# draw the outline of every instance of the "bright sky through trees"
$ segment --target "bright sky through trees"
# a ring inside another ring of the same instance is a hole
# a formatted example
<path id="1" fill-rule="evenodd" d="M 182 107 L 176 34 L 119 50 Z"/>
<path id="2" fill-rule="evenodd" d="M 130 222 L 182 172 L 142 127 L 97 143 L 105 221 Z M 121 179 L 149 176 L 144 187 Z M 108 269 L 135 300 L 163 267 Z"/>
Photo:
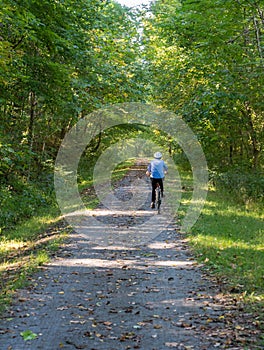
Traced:
<path id="1" fill-rule="evenodd" d="M 127 7 L 132 7 L 142 5 L 147 5 L 152 1 L 150 0 L 116 0 L 116 2 L 120 3 L 122 5 L 129 6 Z"/>

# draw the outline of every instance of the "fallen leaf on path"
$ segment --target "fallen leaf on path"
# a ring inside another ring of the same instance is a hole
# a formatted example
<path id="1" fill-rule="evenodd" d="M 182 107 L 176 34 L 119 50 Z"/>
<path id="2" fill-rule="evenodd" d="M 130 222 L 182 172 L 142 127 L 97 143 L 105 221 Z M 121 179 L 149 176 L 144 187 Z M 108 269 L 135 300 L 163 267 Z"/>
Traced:
<path id="1" fill-rule="evenodd" d="M 33 340 L 36 338 L 37 338 L 37 334 L 32 332 L 31 330 L 27 330 L 25 331 L 20 333 L 21 336 L 23 337 L 24 341 Z"/>
<path id="2" fill-rule="evenodd" d="M 134 332 L 131 332 L 122 334 L 121 335 L 119 339 L 121 341 L 123 341 L 135 338 L 135 334 Z"/>
<path id="3" fill-rule="evenodd" d="M 170 347 L 178 347 L 179 343 L 173 342 L 167 342 L 166 341 L 165 346 Z"/>
<path id="4" fill-rule="evenodd" d="M 162 325 L 154 325 L 153 328 L 156 329 L 161 329 L 162 327 Z"/>
<path id="5" fill-rule="evenodd" d="M 86 320 L 71 320 L 70 323 L 73 324 L 85 324 L 86 322 Z"/>

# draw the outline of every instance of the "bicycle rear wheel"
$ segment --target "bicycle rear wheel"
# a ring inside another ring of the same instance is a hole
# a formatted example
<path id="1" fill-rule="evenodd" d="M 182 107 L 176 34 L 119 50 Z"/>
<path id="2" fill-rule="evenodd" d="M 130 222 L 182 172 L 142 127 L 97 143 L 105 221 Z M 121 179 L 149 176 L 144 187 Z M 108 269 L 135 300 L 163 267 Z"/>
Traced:
<path id="1" fill-rule="evenodd" d="M 160 214 L 161 198 L 161 191 L 159 186 L 156 190 L 156 205 L 158 213 L 159 214 Z"/>

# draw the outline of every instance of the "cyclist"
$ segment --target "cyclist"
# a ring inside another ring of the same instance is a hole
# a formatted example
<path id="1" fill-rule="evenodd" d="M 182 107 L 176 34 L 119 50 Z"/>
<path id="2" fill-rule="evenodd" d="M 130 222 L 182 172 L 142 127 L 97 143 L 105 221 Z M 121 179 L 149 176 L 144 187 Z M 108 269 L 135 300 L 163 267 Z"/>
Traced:
<path id="1" fill-rule="evenodd" d="M 155 192 L 156 184 L 159 183 L 161 191 L 161 195 L 163 198 L 163 182 L 164 176 L 167 172 L 168 168 L 164 161 L 160 158 L 162 158 L 162 154 L 161 152 L 157 152 L 153 155 L 155 159 L 150 162 L 147 169 L 146 175 L 150 177 L 152 185 L 152 197 L 151 208 L 155 208 L 155 202 L 156 196 Z"/>

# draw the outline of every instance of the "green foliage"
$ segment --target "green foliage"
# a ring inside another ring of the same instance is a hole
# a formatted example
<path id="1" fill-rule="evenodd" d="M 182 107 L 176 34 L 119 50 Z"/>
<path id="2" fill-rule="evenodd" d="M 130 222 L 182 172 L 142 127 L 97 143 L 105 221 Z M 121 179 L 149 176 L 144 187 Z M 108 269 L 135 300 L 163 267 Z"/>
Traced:
<path id="1" fill-rule="evenodd" d="M 261 98 L 264 84 L 263 57 L 263 36 L 259 33 L 263 32 L 263 10 L 261 2 L 235 1 L 231 2 L 204 0 L 194 1 L 167 0 L 155 2 L 152 7 L 153 15 L 146 18 L 145 35 L 144 39 L 146 56 L 153 83 L 153 100 L 183 116 L 197 134 L 203 145 L 210 166 L 224 168 L 245 163 L 254 168 L 261 168 L 263 161 L 263 99 Z"/>
<path id="2" fill-rule="evenodd" d="M 245 204 L 252 202 L 252 200 L 261 204 L 264 200 L 264 178 L 262 172 L 252 171 L 244 171 L 240 168 L 236 169 L 232 169 L 224 173 L 211 173 L 211 180 L 215 183 L 216 187 L 223 191 L 228 191 L 231 196 L 235 196 L 238 202 L 241 202 Z"/>
<path id="3" fill-rule="evenodd" d="M 137 24 L 134 16 L 117 4 L 105 1 L 95 0 L 91 2 L 81 1 L 77 4 L 69 0 L 62 3 L 54 1 L 18 1 L 14 7 L 12 1 L 5 0 L 0 15 L 2 31 L 0 43 L 3 52 L 9 47 L 9 64 L 4 60 L 0 60 L 2 77 L 0 81 L 0 87 L 2 99 L 0 112 L 3 123 L 2 127 L 10 132 L 15 130 L 17 143 L 26 141 L 32 148 L 46 157 L 47 153 L 54 156 L 60 141 L 68 129 L 79 117 L 105 104 L 139 99 L 142 95 L 143 89 L 140 79 L 142 75 L 138 58 L 139 46 L 137 39 L 138 34 L 136 28 Z M 10 125 L 10 116 L 12 116 L 12 125 Z"/>
<path id="4" fill-rule="evenodd" d="M 12 184 L 7 184 L 3 185 L 0 189 L 1 210 L 0 217 L 0 229 L 2 232 L 14 228 L 14 224 L 15 225 L 24 221 L 32 216 L 38 214 L 41 207 L 41 210 L 50 206 L 54 206 L 54 197 L 51 196 L 49 191 L 40 188 L 35 184 L 30 184 L 17 179 L 13 180 Z"/>
<path id="5" fill-rule="evenodd" d="M 117 143 L 118 141 L 138 137 L 143 131 L 147 131 L 148 128 L 141 125 L 131 124 L 121 124 L 103 131 L 100 135 L 96 135 L 91 141 L 80 159 L 78 171 L 78 180 L 80 183 L 87 180 L 92 178 L 94 165 L 102 153 L 106 149 L 113 144 Z"/>
<path id="6" fill-rule="evenodd" d="M 60 2 L 53 0 L 22 1 L 2 0 L 0 12 L 1 31 L 0 40 L 0 191 L 4 208 L 1 212 L 0 226 L 6 229 L 18 222 L 35 214 L 37 208 L 49 202 L 46 198 L 52 191 L 52 175 L 54 161 L 62 139 L 73 124 L 81 117 L 103 105 L 126 101 L 133 101 L 141 99 L 144 93 L 142 81 L 144 77 L 139 56 L 140 48 L 137 28 L 138 24 L 136 15 L 116 3 L 109 1 L 94 0 L 90 1 L 82 0 L 75 2 L 71 0 Z"/>

